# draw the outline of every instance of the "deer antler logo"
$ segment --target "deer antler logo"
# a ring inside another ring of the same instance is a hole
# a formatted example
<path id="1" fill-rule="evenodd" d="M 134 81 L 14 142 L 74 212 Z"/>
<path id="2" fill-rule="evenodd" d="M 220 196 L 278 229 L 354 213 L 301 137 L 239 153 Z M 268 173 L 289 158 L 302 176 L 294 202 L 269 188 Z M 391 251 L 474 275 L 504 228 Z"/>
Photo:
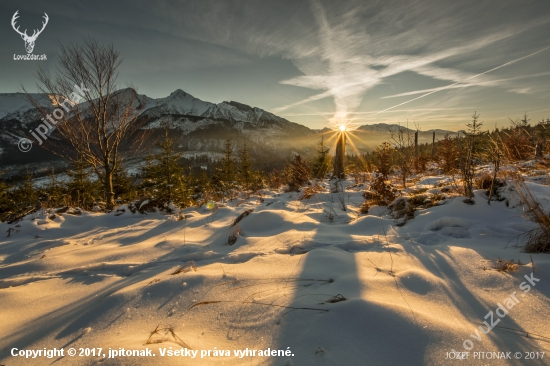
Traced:
<path id="1" fill-rule="evenodd" d="M 48 22 L 49 18 L 45 12 L 43 18 L 46 20 L 42 24 L 42 29 L 38 30 L 35 29 L 32 35 L 30 36 L 27 35 L 26 28 L 24 32 L 19 31 L 19 25 L 16 29 L 16 19 L 19 18 L 18 11 L 16 11 L 12 18 L 11 24 L 14 30 L 19 34 L 20 34 L 25 43 L 25 47 L 28 54 L 32 53 L 37 38 L 45 28 Z"/>

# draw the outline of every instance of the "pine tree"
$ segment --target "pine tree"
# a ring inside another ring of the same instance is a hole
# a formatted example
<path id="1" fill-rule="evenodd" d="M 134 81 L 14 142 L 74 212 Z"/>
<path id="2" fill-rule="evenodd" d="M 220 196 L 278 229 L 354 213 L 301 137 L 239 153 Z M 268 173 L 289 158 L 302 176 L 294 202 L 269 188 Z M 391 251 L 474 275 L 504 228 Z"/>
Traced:
<path id="1" fill-rule="evenodd" d="M 237 175 L 239 183 L 240 183 L 245 191 L 252 189 L 254 177 L 254 173 L 252 169 L 252 164 L 249 152 L 246 143 L 245 143 L 243 147 L 239 152 L 239 157 L 240 161 L 239 165 L 237 169 Z"/>
<path id="2" fill-rule="evenodd" d="M 313 177 L 320 179 L 323 179 L 329 170 L 332 163 L 332 158 L 330 154 L 330 148 L 325 144 L 323 135 L 321 136 L 321 140 L 318 144 L 316 150 L 317 154 L 313 161 L 312 168 Z"/>
<path id="3" fill-rule="evenodd" d="M 33 177 L 27 165 L 26 169 L 26 173 L 23 179 L 19 183 L 16 188 L 14 192 L 15 196 L 15 201 L 19 204 L 29 205 L 33 204 L 34 205 L 38 198 L 35 185 L 34 186 Z"/>
<path id="4" fill-rule="evenodd" d="M 119 164 L 117 169 L 113 173 L 113 191 L 115 194 L 115 200 L 118 204 L 131 190 L 132 179 L 128 172 L 121 163 Z"/>
<path id="5" fill-rule="evenodd" d="M 478 138 L 481 134 L 481 128 L 483 123 L 478 120 L 480 115 L 475 112 L 472 116 L 472 122 L 467 123 L 468 130 L 465 138 L 460 139 L 458 140 L 459 144 L 460 157 L 459 164 L 462 177 L 464 193 L 467 198 L 467 202 L 472 203 L 473 191 L 473 181 L 475 174 L 476 165 L 474 164 L 478 154 Z"/>
<path id="6" fill-rule="evenodd" d="M 222 192 L 224 196 L 228 196 L 232 199 L 234 186 L 235 176 L 235 160 L 233 157 L 233 147 L 231 142 L 229 139 L 225 141 L 224 156 L 221 161 L 221 167 L 217 169 L 217 170 L 213 179 L 214 183 Z"/>
<path id="7" fill-rule="evenodd" d="M 299 154 L 296 154 L 294 160 L 290 164 L 290 166 L 289 189 L 293 190 L 297 190 L 303 186 L 309 179 L 311 173 L 309 167 Z"/>
<path id="8" fill-rule="evenodd" d="M 224 157 L 222 160 L 222 165 L 221 176 L 222 180 L 230 184 L 232 184 L 235 179 L 235 174 L 234 167 L 235 161 L 233 157 L 233 147 L 231 142 L 229 139 L 225 141 L 224 153 Z"/>
<path id="9" fill-rule="evenodd" d="M 15 203 L 10 194 L 11 186 L 5 182 L 0 180 L 0 221 L 4 221 L 7 215 L 11 214 L 11 213 L 15 208 Z M 0 171 L 0 176 L 6 173 L 4 171 Z"/>
<path id="10" fill-rule="evenodd" d="M 92 208 L 94 200 L 98 195 L 100 183 L 97 181 L 90 181 L 90 166 L 82 159 L 71 161 L 67 174 L 69 178 L 65 188 L 72 200 L 78 207 L 87 208 Z"/>
<path id="11" fill-rule="evenodd" d="M 203 203 L 213 199 L 216 199 L 215 194 L 215 190 L 211 183 L 211 181 L 205 171 L 201 171 L 197 178 L 190 183 L 190 187 L 195 200 L 199 200 Z"/>
<path id="12" fill-rule="evenodd" d="M 479 138 L 478 137 L 482 134 L 481 130 L 483 123 L 478 120 L 480 116 L 476 111 L 472 116 L 472 122 L 469 122 L 465 125 L 468 127 L 467 134 L 468 137 L 471 141 L 472 156 L 475 157 L 479 152 L 478 142 Z M 527 118 L 525 115 L 525 119 Z"/>
<path id="13" fill-rule="evenodd" d="M 54 168 L 52 168 L 49 178 L 49 181 L 44 188 L 45 194 L 48 200 L 48 206 L 53 207 L 57 207 L 62 204 L 64 194 L 64 190 L 62 186 L 58 181 Z"/>
<path id="14" fill-rule="evenodd" d="M 276 169 L 272 169 L 274 170 L 272 172 L 268 174 L 267 181 L 268 187 L 271 189 L 279 189 L 283 184 L 283 179 L 280 172 Z"/>
<path id="15" fill-rule="evenodd" d="M 446 134 L 443 140 L 439 141 L 437 150 L 437 154 L 439 161 L 439 165 L 442 171 L 442 173 L 446 174 L 451 172 L 456 169 L 458 158 L 458 150 L 457 145 L 452 137 L 448 134 Z"/>
<path id="16" fill-rule="evenodd" d="M 143 181 L 142 188 L 148 188 L 153 190 L 153 196 L 163 203 L 173 202 L 181 205 L 186 203 L 188 197 L 187 186 L 182 178 L 184 175 L 184 169 L 180 164 L 181 154 L 175 151 L 175 140 L 168 137 L 168 129 L 165 129 L 165 139 L 155 145 L 160 149 L 158 153 L 154 154 L 149 153 L 146 159 L 146 165 L 143 169 Z"/>
<path id="17" fill-rule="evenodd" d="M 387 179 L 389 174 L 390 174 L 393 166 L 393 149 L 388 142 L 383 142 L 380 146 L 376 147 L 376 151 L 375 153 L 377 162 L 375 164 L 378 172 L 383 176 L 383 179 Z"/>

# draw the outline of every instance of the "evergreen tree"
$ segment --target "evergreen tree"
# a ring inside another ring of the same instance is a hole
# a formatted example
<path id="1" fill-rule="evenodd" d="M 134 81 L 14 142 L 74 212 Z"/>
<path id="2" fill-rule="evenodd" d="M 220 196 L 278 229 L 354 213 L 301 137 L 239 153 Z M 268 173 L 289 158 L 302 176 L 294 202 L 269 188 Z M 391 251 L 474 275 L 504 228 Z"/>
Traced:
<path id="1" fill-rule="evenodd" d="M 240 161 L 239 166 L 237 169 L 237 175 L 239 182 L 242 186 L 245 191 L 252 189 L 254 177 L 254 173 L 252 169 L 252 164 L 249 152 L 246 143 L 245 143 L 243 147 L 239 152 L 239 157 Z"/>
<path id="2" fill-rule="evenodd" d="M 478 120 L 480 115 L 475 112 L 472 116 L 472 121 L 467 123 L 466 125 L 468 129 L 467 132 L 467 136 L 470 140 L 472 152 L 472 157 L 476 157 L 480 151 L 479 142 L 479 137 L 482 133 L 481 129 L 484 123 Z M 527 118 L 525 115 L 525 119 Z"/>
<path id="3" fill-rule="evenodd" d="M 148 188 L 153 191 L 153 196 L 157 199 L 164 203 L 173 202 L 179 205 L 185 205 L 188 197 L 188 191 L 186 182 L 184 176 L 184 169 L 180 164 L 181 154 L 174 150 L 175 140 L 168 138 L 168 129 L 165 129 L 165 139 L 155 145 L 159 148 L 159 153 L 153 154 L 149 153 L 146 159 L 146 165 L 143 169 L 143 183 L 142 188 Z"/>
<path id="4" fill-rule="evenodd" d="M 54 169 L 52 167 L 48 182 L 44 188 L 42 197 L 45 198 L 47 197 L 49 207 L 57 207 L 63 204 L 64 190 L 62 186 L 59 182 L 56 174 Z"/>
<path id="5" fill-rule="evenodd" d="M 233 147 L 231 142 L 229 139 L 225 141 L 224 152 L 224 156 L 221 161 L 221 167 L 217 168 L 215 175 L 213 178 L 214 184 L 221 190 L 224 195 L 229 195 L 231 198 L 234 187 L 235 175 L 235 160 L 233 157 Z"/>
<path id="6" fill-rule="evenodd" d="M 467 123 L 468 130 L 465 138 L 458 139 L 459 145 L 459 160 L 460 170 L 462 177 L 464 193 L 468 202 L 474 202 L 470 199 L 473 197 L 473 181 L 475 174 L 476 165 L 475 161 L 478 156 L 478 138 L 481 134 L 481 128 L 483 123 L 478 120 L 480 115 L 475 112 L 472 116 L 472 122 Z"/>
<path id="7" fill-rule="evenodd" d="M 11 214 L 11 213 L 15 208 L 15 203 L 10 193 L 11 188 L 10 185 L 5 182 L 0 180 L 0 221 L 4 221 L 7 215 Z M 0 176 L 6 173 L 4 171 L 0 171 Z"/>
<path id="8" fill-rule="evenodd" d="M 203 203 L 213 199 L 216 199 L 215 194 L 215 190 L 211 183 L 211 182 L 206 172 L 203 169 L 194 181 L 193 179 L 192 186 L 193 198 L 201 202 L 198 203 Z"/>
<path id="9" fill-rule="evenodd" d="M 299 154 L 294 156 L 294 160 L 290 163 L 289 168 L 289 179 L 288 186 L 289 184 L 289 189 L 293 190 L 297 190 L 303 186 L 309 179 L 311 173 L 309 167 Z"/>
<path id="10" fill-rule="evenodd" d="M 283 179 L 280 172 L 276 169 L 272 169 L 274 170 L 270 173 L 269 172 L 267 179 L 268 183 L 268 187 L 271 189 L 278 189 L 282 186 L 283 182 L 282 183 Z"/>
<path id="11" fill-rule="evenodd" d="M 13 193 L 14 193 L 15 202 L 18 204 L 22 204 L 27 206 L 32 204 L 33 205 L 36 203 L 38 196 L 33 180 L 33 177 L 30 171 L 28 165 L 26 168 L 26 173 L 22 180 L 17 185 Z"/>
<path id="12" fill-rule="evenodd" d="M 66 185 L 66 190 L 69 195 L 76 206 L 84 208 L 92 208 L 94 200 L 98 195 L 100 184 L 98 181 L 90 181 L 90 166 L 82 159 L 71 161 L 71 164 L 67 173 L 69 179 Z"/>
<path id="13" fill-rule="evenodd" d="M 313 161 L 312 168 L 313 177 L 320 179 L 323 179 L 329 170 L 332 163 L 332 157 L 329 153 L 331 149 L 325 144 L 323 135 L 321 136 L 321 140 L 318 144 L 316 151 L 316 155 Z"/>
<path id="14" fill-rule="evenodd" d="M 113 173 L 113 191 L 115 194 L 115 199 L 118 203 L 126 197 L 131 192 L 131 188 L 132 178 L 122 164 L 118 164 L 118 166 Z"/>
<path id="15" fill-rule="evenodd" d="M 446 134 L 443 140 L 439 141 L 437 150 L 437 154 L 439 161 L 439 165 L 442 169 L 442 173 L 446 174 L 451 172 L 456 169 L 458 158 L 458 149 L 457 145 L 452 137 L 448 134 Z"/>
<path id="16" fill-rule="evenodd" d="M 222 160 L 221 179 L 226 182 L 232 184 L 235 179 L 235 174 L 234 167 L 235 161 L 233 157 L 233 147 L 231 142 L 228 138 L 225 143 L 224 152 L 224 156 Z"/>
<path id="17" fill-rule="evenodd" d="M 376 153 L 375 151 L 376 159 L 375 165 L 377 170 L 383 177 L 383 179 L 387 179 L 388 176 L 391 172 L 393 165 L 393 149 L 388 142 L 383 142 L 380 146 L 376 147 Z"/>

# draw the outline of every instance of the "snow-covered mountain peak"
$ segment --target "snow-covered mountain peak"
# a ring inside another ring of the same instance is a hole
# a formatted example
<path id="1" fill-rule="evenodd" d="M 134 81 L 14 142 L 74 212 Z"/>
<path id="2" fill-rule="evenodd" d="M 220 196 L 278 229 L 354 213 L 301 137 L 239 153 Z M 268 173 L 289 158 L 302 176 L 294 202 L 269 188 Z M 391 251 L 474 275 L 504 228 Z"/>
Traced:
<path id="1" fill-rule="evenodd" d="M 259 108 L 254 107 L 254 108 L 248 105 L 240 103 L 234 101 L 230 101 L 230 102 L 225 101 L 219 104 L 229 105 L 239 110 L 244 112 L 248 112 Z"/>
<path id="2" fill-rule="evenodd" d="M 200 116 L 213 106 L 214 104 L 200 100 L 180 89 L 177 89 L 168 96 L 164 98 L 155 99 L 155 108 L 162 114 L 174 114 L 187 115 Z"/>
<path id="3" fill-rule="evenodd" d="M 179 89 L 179 88 L 170 94 L 170 97 L 188 98 L 190 98 L 194 99 L 194 97 L 188 93 L 187 93 L 181 89 Z"/>
<path id="4" fill-rule="evenodd" d="M 26 122 L 24 115 L 28 112 L 35 109 L 35 108 L 29 101 L 25 93 L 0 93 L 0 119 L 17 119 Z M 42 105 L 47 106 L 51 106 L 51 100 L 46 94 L 29 94 Z"/>

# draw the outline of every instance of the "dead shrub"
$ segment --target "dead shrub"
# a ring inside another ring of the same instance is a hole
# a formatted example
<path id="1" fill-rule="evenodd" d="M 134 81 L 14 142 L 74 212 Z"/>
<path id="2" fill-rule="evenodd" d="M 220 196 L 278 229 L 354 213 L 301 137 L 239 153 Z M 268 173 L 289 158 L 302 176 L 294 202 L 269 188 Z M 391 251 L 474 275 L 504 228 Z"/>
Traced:
<path id="1" fill-rule="evenodd" d="M 414 218 L 415 207 L 411 202 L 409 198 L 405 197 L 399 197 L 392 203 L 387 207 L 390 209 L 390 213 L 393 219 L 397 222 L 397 226 L 401 226 L 405 224 L 410 219 Z"/>
<path id="2" fill-rule="evenodd" d="M 366 199 L 361 205 L 359 210 L 361 214 L 367 214 L 370 207 L 369 203 Z"/>
<path id="3" fill-rule="evenodd" d="M 283 184 L 283 179 L 280 172 L 276 169 L 275 169 L 270 173 L 268 175 L 267 180 L 267 184 L 270 189 L 274 189 L 275 190 L 280 188 Z"/>
<path id="4" fill-rule="evenodd" d="M 320 192 L 324 189 L 321 186 L 316 183 L 314 185 L 304 188 L 302 193 L 298 199 L 299 200 L 309 199 L 315 195 L 315 194 Z"/>
<path id="5" fill-rule="evenodd" d="M 499 272 L 513 272 L 517 271 L 520 265 L 525 265 L 518 260 L 518 262 L 514 262 L 513 260 L 503 260 L 499 258 L 498 260 L 488 260 L 484 262 L 492 263 L 490 267 L 486 266 L 483 267 L 483 270 L 487 271 L 488 270 L 495 270 Z"/>
<path id="6" fill-rule="evenodd" d="M 425 201 L 428 200 L 428 195 L 424 194 L 419 194 L 411 196 L 408 199 L 410 204 L 415 207 L 424 205 Z"/>
<path id="7" fill-rule="evenodd" d="M 163 326 L 163 327 L 159 324 L 151 333 L 147 340 L 146 344 L 156 344 L 166 342 L 173 342 L 183 347 L 191 349 L 175 332 L 172 326 Z"/>
<path id="8" fill-rule="evenodd" d="M 513 182 L 517 192 L 521 199 L 527 206 L 535 221 L 538 225 L 538 227 L 526 233 L 524 251 L 530 253 L 537 253 L 541 252 L 546 253 L 550 253 L 550 216 L 545 213 L 540 203 L 525 183 L 519 179 L 515 179 Z"/>
<path id="9" fill-rule="evenodd" d="M 492 185 L 494 190 L 495 189 L 499 189 L 497 188 L 502 187 L 505 185 L 505 181 L 503 179 L 496 177 L 493 185 L 493 177 L 490 173 L 485 173 L 476 178 L 475 183 L 476 188 L 481 189 L 483 189 L 488 192 L 491 188 Z"/>
<path id="10" fill-rule="evenodd" d="M 376 205 L 386 206 L 390 203 L 394 201 L 397 191 L 391 184 L 386 183 L 382 175 L 378 175 L 372 182 L 369 190 L 368 190 L 363 193 L 363 197 L 367 200 L 371 200 Z"/>
<path id="11" fill-rule="evenodd" d="M 550 253 L 550 230 L 546 230 L 539 227 L 530 231 L 526 235 L 525 242 L 524 251 L 528 253 Z"/>
<path id="12" fill-rule="evenodd" d="M 509 159 L 518 161 L 522 160 L 526 160 L 531 157 L 534 149 L 533 148 L 532 138 L 523 127 L 515 127 L 505 135 L 507 135 L 504 140 L 505 150 Z"/>
<path id="13" fill-rule="evenodd" d="M 518 267 L 518 263 L 513 262 L 515 261 L 503 260 L 499 259 L 494 263 L 494 267 L 497 271 L 502 272 L 508 272 L 517 271 Z"/>
<path id="14" fill-rule="evenodd" d="M 174 271 L 171 275 L 175 275 L 177 274 L 189 272 L 192 270 L 195 272 L 197 271 L 197 268 L 193 260 L 192 260 L 190 261 L 189 261 L 179 268 Z"/>
<path id="15" fill-rule="evenodd" d="M 138 213 L 144 214 L 164 209 L 164 204 L 163 204 L 154 198 L 150 197 L 151 198 L 143 198 L 130 203 L 128 206 L 129 210 L 133 213 L 140 212 Z"/>

